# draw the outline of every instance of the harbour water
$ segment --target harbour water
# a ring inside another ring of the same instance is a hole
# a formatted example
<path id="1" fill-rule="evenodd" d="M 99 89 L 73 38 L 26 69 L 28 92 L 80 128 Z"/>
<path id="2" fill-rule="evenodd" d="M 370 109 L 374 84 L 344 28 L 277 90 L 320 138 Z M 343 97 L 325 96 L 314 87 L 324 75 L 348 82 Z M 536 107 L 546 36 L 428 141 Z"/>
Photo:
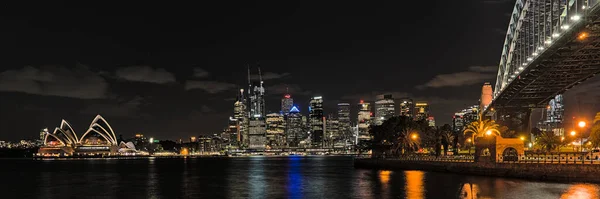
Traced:
<path id="1" fill-rule="evenodd" d="M 413 199 L 426 198 L 523 198 L 531 199 L 566 198 L 600 198 L 600 186 L 595 184 L 540 182 L 500 178 L 417 171 L 385 171 L 354 169 L 351 157 L 241 157 L 239 158 L 149 158 L 127 159 L 66 159 L 62 160 L 8 159 L 0 159 L 2 182 L 0 188 L 3 198 L 86 198 L 90 197 L 109 198 L 409 198 Z"/>

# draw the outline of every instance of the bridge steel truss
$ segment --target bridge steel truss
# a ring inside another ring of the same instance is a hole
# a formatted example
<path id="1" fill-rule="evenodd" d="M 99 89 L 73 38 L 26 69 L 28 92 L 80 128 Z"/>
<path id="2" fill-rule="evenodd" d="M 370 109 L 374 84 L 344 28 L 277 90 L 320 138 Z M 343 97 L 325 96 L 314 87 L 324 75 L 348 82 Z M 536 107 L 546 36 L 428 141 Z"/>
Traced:
<path id="1" fill-rule="evenodd" d="M 546 106 L 550 99 L 600 72 L 600 7 L 599 0 L 517 0 L 513 10 L 502 51 L 492 104 L 488 108 L 505 109 L 541 108 Z"/>

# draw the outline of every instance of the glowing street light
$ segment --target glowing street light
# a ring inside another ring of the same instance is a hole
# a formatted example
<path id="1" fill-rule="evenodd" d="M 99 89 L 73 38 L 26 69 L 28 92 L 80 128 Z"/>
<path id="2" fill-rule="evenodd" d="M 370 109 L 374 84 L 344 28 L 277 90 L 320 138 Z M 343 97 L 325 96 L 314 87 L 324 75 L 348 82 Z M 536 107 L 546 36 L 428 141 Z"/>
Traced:
<path id="1" fill-rule="evenodd" d="M 572 131 L 570 132 L 571 136 L 575 136 L 576 134 L 576 132 L 574 131 Z"/>
<path id="2" fill-rule="evenodd" d="M 586 126 L 586 122 L 584 121 L 580 121 L 578 124 L 579 127 L 584 128 Z"/>
<path id="3" fill-rule="evenodd" d="M 487 134 L 488 136 L 492 134 L 492 132 L 493 131 L 489 130 L 486 132 L 486 136 Z"/>
<path id="4" fill-rule="evenodd" d="M 588 33 L 587 32 L 583 32 L 579 34 L 577 38 L 580 40 L 584 40 L 588 37 Z"/>
<path id="5" fill-rule="evenodd" d="M 520 138 L 523 142 L 525 140 L 524 136 L 521 136 Z"/>
<path id="6" fill-rule="evenodd" d="M 468 138 L 467 141 L 469 143 L 473 142 L 472 141 L 471 138 Z"/>
<path id="7" fill-rule="evenodd" d="M 412 134 L 411 138 L 414 140 L 416 140 L 418 138 L 417 134 Z"/>

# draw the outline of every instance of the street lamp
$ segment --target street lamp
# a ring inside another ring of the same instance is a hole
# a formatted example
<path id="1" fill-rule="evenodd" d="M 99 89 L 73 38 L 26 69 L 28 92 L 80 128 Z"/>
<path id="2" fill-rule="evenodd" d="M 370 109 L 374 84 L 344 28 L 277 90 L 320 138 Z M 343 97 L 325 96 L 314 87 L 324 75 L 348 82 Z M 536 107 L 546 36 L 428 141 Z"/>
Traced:
<path id="1" fill-rule="evenodd" d="M 486 132 L 486 136 L 487 134 L 488 136 L 492 134 L 492 132 L 493 131 L 489 130 Z"/>
<path id="2" fill-rule="evenodd" d="M 473 142 L 472 141 L 471 138 L 468 138 L 467 141 L 469 143 Z"/>
<path id="3" fill-rule="evenodd" d="M 584 121 L 580 121 L 578 124 L 579 127 L 584 128 L 586 126 L 586 122 Z"/>
<path id="4" fill-rule="evenodd" d="M 418 134 L 412 134 L 411 138 L 414 140 L 416 140 L 418 136 L 416 135 Z"/>
<path id="5" fill-rule="evenodd" d="M 525 139 L 522 135 L 520 138 L 523 142 Z"/>
<path id="6" fill-rule="evenodd" d="M 570 132 L 571 136 L 575 136 L 576 134 L 576 132 L 574 131 L 572 131 Z"/>

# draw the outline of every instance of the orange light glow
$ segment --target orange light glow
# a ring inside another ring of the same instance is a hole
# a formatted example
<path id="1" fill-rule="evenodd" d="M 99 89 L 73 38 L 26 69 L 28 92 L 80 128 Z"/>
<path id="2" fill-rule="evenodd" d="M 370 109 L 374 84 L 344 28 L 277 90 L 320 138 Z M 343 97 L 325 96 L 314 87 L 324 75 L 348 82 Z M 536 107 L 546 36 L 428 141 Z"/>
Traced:
<path id="1" fill-rule="evenodd" d="M 574 131 L 572 131 L 570 132 L 571 136 L 575 136 L 576 134 L 576 132 Z"/>
<path id="2" fill-rule="evenodd" d="M 380 182 L 383 184 L 387 184 L 389 182 L 390 178 L 391 171 L 390 171 L 382 170 L 384 171 L 380 171 L 379 174 Z"/>
<path id="3" fill-rule="evenodd" d="M 579 34 L 578 39 L 580 40 L 584 40 L 589 36 L 587 32 L 583 32 Z"/>
<path id="4" fill-rule="evenodd" d="M 425 189 L 424 184 L 424 172 L 422 171 L 405 171 L 406 181 L 406 188 L 405 186 L 406 193 L 406 197 L 404 198 L 416 199 L 420 199 L 424 198 Z"/>
<path id="5" fill-rule="evenodd" d="M 412 134 L 411 138 L 413 139 L 417 139 L 418 138 L 417 134 Z"/>
<path id="6" fill-rule="evenodd" d="M 586 122 L 584 121 L 580 121 L 578 124 L 579 127 L 584 128 L 586 126 Z"/>

